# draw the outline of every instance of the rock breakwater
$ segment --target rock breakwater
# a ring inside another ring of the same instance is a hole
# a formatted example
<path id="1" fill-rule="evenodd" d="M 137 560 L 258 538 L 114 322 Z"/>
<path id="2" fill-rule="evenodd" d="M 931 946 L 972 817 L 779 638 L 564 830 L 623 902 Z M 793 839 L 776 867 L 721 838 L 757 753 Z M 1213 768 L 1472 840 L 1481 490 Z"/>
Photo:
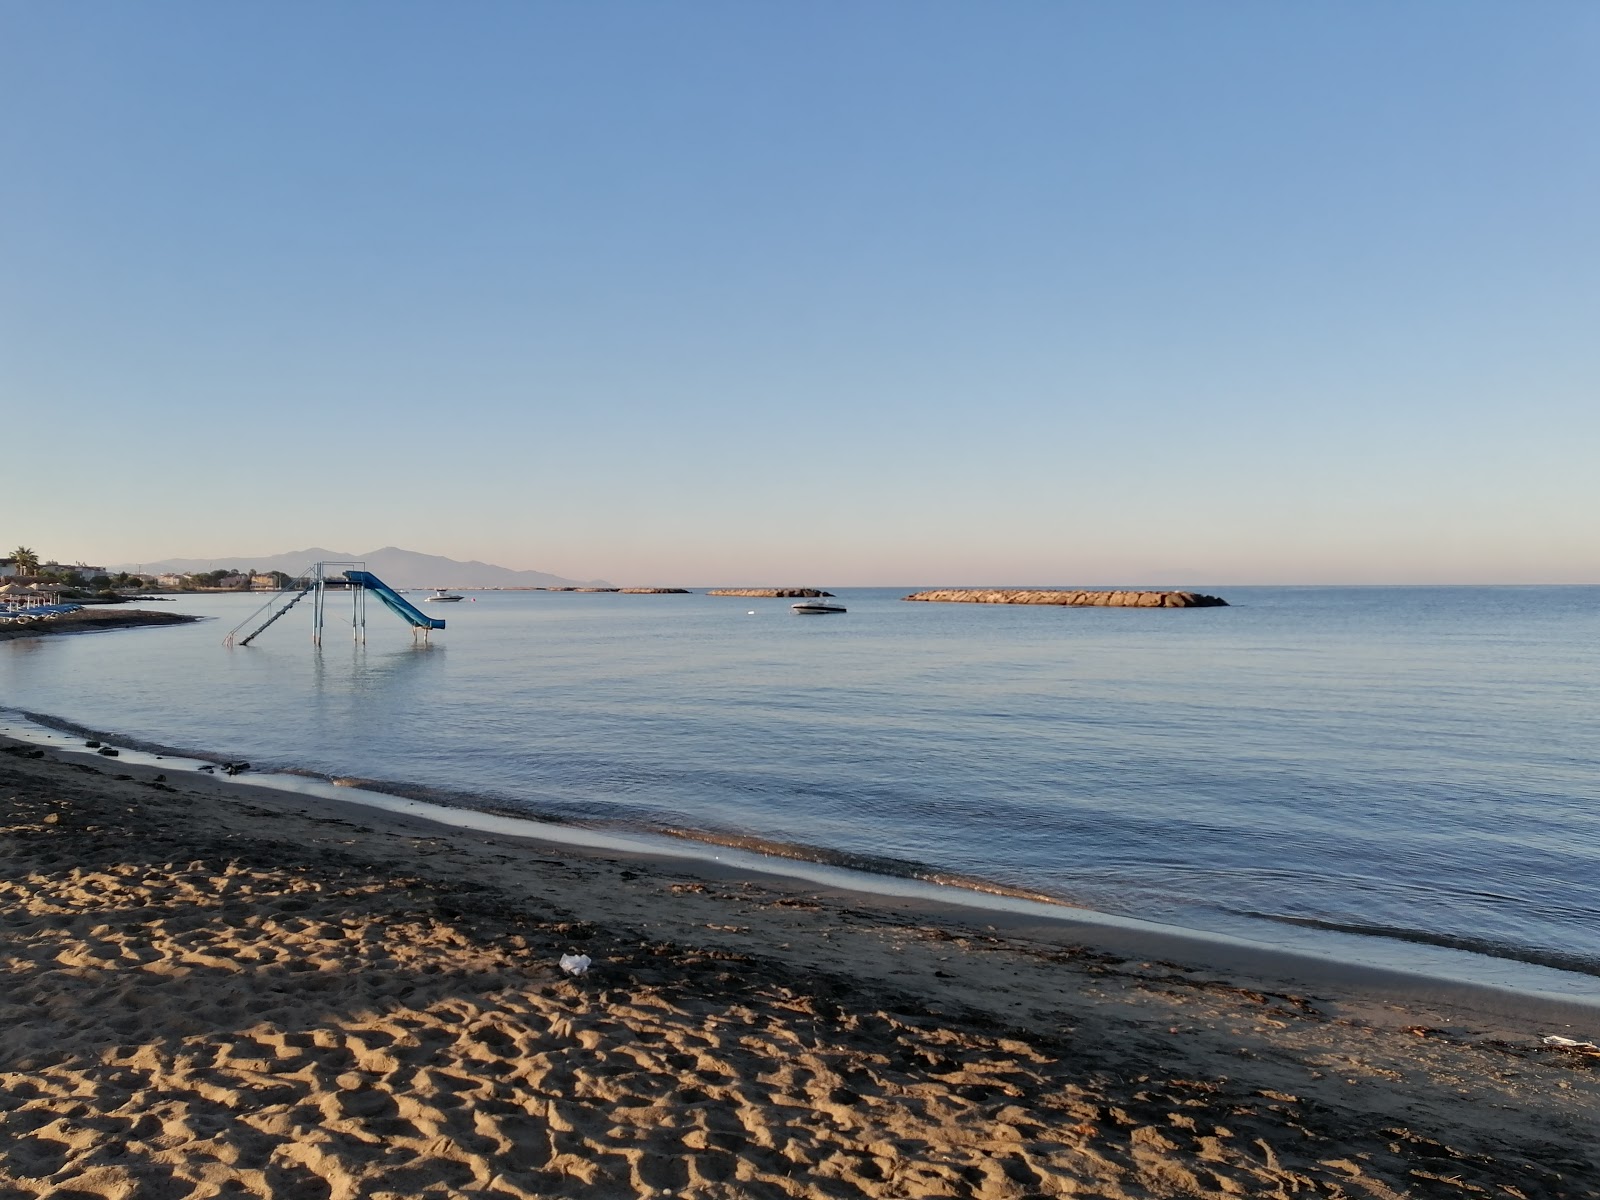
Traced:
<path id="1" fill-rule="evenodd" d="M 1219 597 L 1184 591 L 1029 589 L 943 589 L 920 592 L 904 597 L 908 601 L 955 602 L 968 603 L 1094 607 L 1181 608 L 1227 606 L 1227 601 Z"/>
<path id="2" fill-rule="evenodd" d="M 584 586 L 569 585 L 565 586 L 547 586 L 513 589 L 499 589 L 560 593 L 653 595 L 658 594 L 691 594 L 689 589 L 666 587 L 636 587 Z"/>
<path id="3" fill-rule="evenodd" d="M 715 596 L 758 598 L 819 598 L 832 597 L 832 593 L 823 590 L 810 588 L 761 588 L 759 589 L 717 589 L 708 591 L 706 595 Z"/>

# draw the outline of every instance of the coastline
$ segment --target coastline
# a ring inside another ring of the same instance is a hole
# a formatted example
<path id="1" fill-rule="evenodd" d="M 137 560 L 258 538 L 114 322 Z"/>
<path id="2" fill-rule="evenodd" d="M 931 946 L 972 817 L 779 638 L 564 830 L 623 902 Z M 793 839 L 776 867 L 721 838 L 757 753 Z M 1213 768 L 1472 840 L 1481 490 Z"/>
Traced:
<path id="1" fill-rule="evenodd" d="M 6 742 L 0 772 L 6 827 L 0 890 L 11 970 L 0 1043 L 0 1183 L 27 1197 L 66 1188 L 110 1197 L 153 1175 L 256 1194 L 368 1194 L 373 1187 L 498 1195 L 690 1193 L 703 1196 L 972 1195 L 1472 1194 L 1566 1197 L 1600 1195 L 1600 1159 L 1583 1133 L 1600 1114 L 1600 1058 L 1542 1044 L 1550 1033 L 1587 1041 L 1600 1030 L 1594 1009 L 1121 929 L 843 891 L 683 858 L 592 849 L 441 826 L 410 815 L 95 756 Z M 556 961 L 567 952 L 595 960 L 583 978 L 563 977 Z"/>
<path id="2" fill-rule="evenodd" d="M 91 607 L 43 621 L 0 625 L 0 641 L 27 638 L 98 632 L 139 627 L 187 624 L 207 619 L 191 614 L 111 607 Z"/>
<path id="3" fill-rule="evenodd" d="M 227 776 L 251 771 L 234 786 L 320 798 L 325 805 L 391 812 L 443 827 L 560 844 L 584 852 L 622 852 L 691 863 L 707 870 L 770 877 L 847 895 L 873 895 L 1014 925 L 1042 924 L 1047 929 L 1075 928 L 1091 940 L 1108 927 L 1123 938 L 1111 947 L 1128 956 L 1158 956 L 1229 964 L 1229 968 L 1311 982 L 1330 979 L 1339 987 L 1358 975 L 1379 992 L 1477 998 L 1475 1004 L 1494 1012 L 1553 1004 L 1550 1018 L 1565 1021 L 1600 1009 L 1593 971 L 1552 963 L 1548 956 L 1463 949 L 1447 938 L 1388 939 L 1411 953 L 1400 963 L 1393 952 L 1373 957 L 1371 935 L 1343 945 L 1320 938 L 1311 944 L 1276 943 L 1261 931 L 1222 931 L 1100 910 L 1069 898 L 903 860 L 864 857 L 810 845 L 669 825 L 631 825 L 575 819 L 568 813 L 516 806 L 471 792 L 287 767 L 263 770 L 206 750 L 165 745 L 95 728 L 56 715 L 12 709 L 23 725 L 7 724 L 0 709 L 0 747 L 17 738 L 91 763 L 103 761 L 77 746 L 114 746 L 123 770 L 138 762 L 157 770 L 219 770 Z M 1490 963 L 1510 970 L 1485 971 Z"/>

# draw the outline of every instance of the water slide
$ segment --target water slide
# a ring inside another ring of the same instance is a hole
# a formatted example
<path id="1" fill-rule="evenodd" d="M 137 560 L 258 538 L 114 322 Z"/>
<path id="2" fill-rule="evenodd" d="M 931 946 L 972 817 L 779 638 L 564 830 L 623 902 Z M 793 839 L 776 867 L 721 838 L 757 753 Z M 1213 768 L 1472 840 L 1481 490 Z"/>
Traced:
<path id="1" fill-rule="evenodd" d="M 446 626 L 445 620 L 428 617 L 369 571 L 349 570 L 344 572 L 345 577 L 352 583 L 365 588 L 378 598 L 386 607 L 416 628 L 435 630 L 443 630 Z"/>

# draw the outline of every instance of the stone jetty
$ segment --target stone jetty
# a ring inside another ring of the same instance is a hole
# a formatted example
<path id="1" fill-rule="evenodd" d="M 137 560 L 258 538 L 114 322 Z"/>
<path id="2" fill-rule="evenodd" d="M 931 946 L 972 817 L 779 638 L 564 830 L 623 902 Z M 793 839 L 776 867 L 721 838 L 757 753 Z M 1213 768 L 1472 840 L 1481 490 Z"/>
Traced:
<path id="1" fill-rule="evenodd" d="M 919 592 L 903 598 L 909 601 L 919 601 L 1030 605 L 1159 608 L 1184 608 L 1226 606 L 1227 601 L 1219 597 L 1184 591 L 1088 590 L 1053 589 L 942 589 Z"/>
<path id="2" fill-rule="evenodd" d="M 722 589 L 710 590 L 706 594 L 712 596 L 743 597 L 748 598 L 819 598 L 832 597 L 832 593 L 823 590 L 810 588 L 766 588 L 762 589 Z"/>
<path id="3" fill-rule="evenodd" d="M 581 586 L 572 585 L 568 586 L 545 586 L 530 588 L 508 589 L 502 590 L 526 590 L 563 593 L 652 595 L 657 594 L 691 594 L 689 589 L 665 587 L 619 587 Z"/>

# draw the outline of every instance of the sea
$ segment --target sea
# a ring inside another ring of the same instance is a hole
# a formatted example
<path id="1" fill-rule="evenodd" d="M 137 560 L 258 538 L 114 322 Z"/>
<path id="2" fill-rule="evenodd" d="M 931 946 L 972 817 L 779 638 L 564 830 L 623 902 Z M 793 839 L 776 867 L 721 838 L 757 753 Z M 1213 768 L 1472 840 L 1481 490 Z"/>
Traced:
<path id="1" fill-rule="evenodd" d="M 582 830 L 671 834 L 684 853 L 715 855 L 735 845 L 771 864 L 818 862 L 866 879 L 927 879 L 954 896 L 1031 896 L 1104 914 L 1351 962 L 1600 1001 L 1600 587 L 1212 587 L 1228 607 L 1160 610 L 906 603 L 912 588 L 836 590 L 845 615 L 797 616 L 787 600 L 671 595 L 469 591 L 461 604 L 426 606 L 449 626 L 425 641 L 375 603 L 359 629 L 351 597 L 331 592 L 322 645 L 312 644 L 309 602 L 290 612 L 248 647 L 224 647 L 224 635 L 262 603 L 259 596 L 185 596 L 158 607 L 207 617 L 192 625 L 0 642 L 0 713 L 159 752 L 250 762 L 252 775 L 280 771 Z"/>

